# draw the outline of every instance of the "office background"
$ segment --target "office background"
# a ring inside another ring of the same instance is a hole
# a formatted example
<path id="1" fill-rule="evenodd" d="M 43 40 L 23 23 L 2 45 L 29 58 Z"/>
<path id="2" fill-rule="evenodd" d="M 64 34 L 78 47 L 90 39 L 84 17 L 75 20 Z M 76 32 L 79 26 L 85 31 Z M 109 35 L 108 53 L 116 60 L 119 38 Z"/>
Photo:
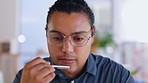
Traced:
<path id="1" fill-rule="evenodd" d="M 148 63 L 147 58 L 148 60 L 148 37 L 147 39 L 148 33 L 147 34 L 148 26 L 147 24 L 148 20 L 148 1 L 146 0 L 86 0 L 94 12 L 95 14 L 95 25 L 97 28 L 96 41 L 93 45 L 92 52 L 98 54 L 102 54 L 102 56 L 108 57 L 114 60 L 119 63 L 123 64 L 127 69 L 129 69 L 137 82 L 138 83 L 148 83 L 148 65 L 145 63 Z M 50 56 L 48 53 L 47 49 L 45 32 L 44 27 L 45 29 L 46 17 L 48 9 L 56 0 L 0 0 L 0 83 L 11 83 L 19 69 L 23 67 L 25 63 L 37 56 L 44 57 Z"/>

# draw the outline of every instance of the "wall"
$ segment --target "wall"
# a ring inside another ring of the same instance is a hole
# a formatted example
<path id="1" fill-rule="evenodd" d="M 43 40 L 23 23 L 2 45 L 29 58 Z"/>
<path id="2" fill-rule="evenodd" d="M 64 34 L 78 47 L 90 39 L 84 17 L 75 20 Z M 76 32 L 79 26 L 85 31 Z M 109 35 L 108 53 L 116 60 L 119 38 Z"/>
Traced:
<path id="1" fill-rule="evenodd" d="M 9 46 L 14 46 L 12 50 L 11 48 L 11 52 L 17 52 L 17 43 L 16 41 L 19 28 L 19 17 L 20 19 L 19 14 L 19 0 L 0 0 L 0 12 L 1 10 L 0 17 L 0 43 L 3 42 L 10 42 L 11 45 Z"/>

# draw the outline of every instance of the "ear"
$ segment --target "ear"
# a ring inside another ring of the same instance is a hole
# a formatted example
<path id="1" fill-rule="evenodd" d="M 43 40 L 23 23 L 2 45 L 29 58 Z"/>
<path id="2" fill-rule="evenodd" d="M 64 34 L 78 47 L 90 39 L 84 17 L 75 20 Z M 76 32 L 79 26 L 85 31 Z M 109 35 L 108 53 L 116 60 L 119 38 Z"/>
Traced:
<path id="1" fill-rule="evenodd" d="M 96 32 L 96 28 L 97 27 L 93 26 L 93 31 L 92 29 L 93 35 L 93 37 Z"/>
<path id="2" fill-rule="evenodd" d="M 91 40 L 91 44 L 93 44 L 94 40 L 94 36 L 92 36 Z"/>
<path id="3" fill-rule="evenodd" d="M 94 41 L 94 36 L 96 32 L 96 28 L 97 27 L 93 26 L 92 33 L 93 35 L 91 39 L 91 45 Z"/>

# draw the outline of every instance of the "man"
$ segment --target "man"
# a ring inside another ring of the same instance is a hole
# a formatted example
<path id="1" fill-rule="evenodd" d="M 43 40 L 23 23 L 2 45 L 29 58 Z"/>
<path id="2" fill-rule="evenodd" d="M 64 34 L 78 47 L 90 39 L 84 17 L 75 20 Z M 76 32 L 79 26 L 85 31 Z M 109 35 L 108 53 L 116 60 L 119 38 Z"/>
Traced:
<path id="1" fill-rule="evenodd" d="M 94 15 L 92 11 L 84 0 L 59 0 L 55 2 L 55 4 L 51 7 L 50 7 L 47 18 L 46 33 L 48 45 L 50 56 L 49 58 L 43 59 L 38 57 L 26 64 L 24 68 L 17 74 L 15 79 L 12 83 L 134 83 L 134 81 L 128 70 L 127 70 L 122 66 L 113 61 L 108 58 L 105 58 L 101 56 L 92 54 L 90 53 L 91 47 L 92 42 L 93 44 L 94 38 L 94 34 L 96 31 L 96 29 L 94 25 Z M 54 67 L 53 65 L 57 65 L 69 67 L 71 67 L 67 69 L 59 69 Z"/>

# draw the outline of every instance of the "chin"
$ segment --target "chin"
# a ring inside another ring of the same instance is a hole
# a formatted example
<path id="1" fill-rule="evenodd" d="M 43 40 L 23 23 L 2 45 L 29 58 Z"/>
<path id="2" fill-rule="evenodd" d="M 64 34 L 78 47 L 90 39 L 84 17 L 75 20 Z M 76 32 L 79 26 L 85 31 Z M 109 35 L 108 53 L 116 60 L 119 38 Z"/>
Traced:
<path id="1" fill-rule="evenodd" d="M 70 68 L 68 69 L 64 69 L 60 71 L 63 71 L 65 73 L 70 73 L 71 74 L 75 72 L 74 69 Z"/>

